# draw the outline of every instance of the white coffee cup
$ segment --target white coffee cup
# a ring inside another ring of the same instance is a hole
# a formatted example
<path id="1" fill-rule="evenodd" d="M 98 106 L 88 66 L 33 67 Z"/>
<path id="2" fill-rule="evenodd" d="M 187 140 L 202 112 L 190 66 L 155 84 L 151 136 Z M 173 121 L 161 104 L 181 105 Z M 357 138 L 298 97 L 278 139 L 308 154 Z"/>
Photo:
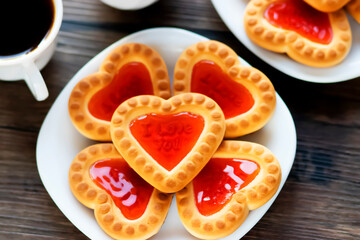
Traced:
<path id="1" fill-rule="evenodd" d="M 44 80 L 40 72 L 50 60 L 55 50 L 56 44 L 56 39 L 62 22 L 63 14 L 63 7 L 62 0 L 53 0 L 54 6 L 54 20 L 49 32 L 37 47 L 28 53 L 11 58 L 0 59 L 0 80 L 10 81 L 25 80 L 25 81 L 36 100 L 41 101 L 46 99 L 49 94 Z"/>
<path id="2" fill-rule="evenodd" d="M 158 1 L 159 0 L 100 0 L 104 3 L 112 7 L 122 10 L 138 10 L 146 7 Z"/>

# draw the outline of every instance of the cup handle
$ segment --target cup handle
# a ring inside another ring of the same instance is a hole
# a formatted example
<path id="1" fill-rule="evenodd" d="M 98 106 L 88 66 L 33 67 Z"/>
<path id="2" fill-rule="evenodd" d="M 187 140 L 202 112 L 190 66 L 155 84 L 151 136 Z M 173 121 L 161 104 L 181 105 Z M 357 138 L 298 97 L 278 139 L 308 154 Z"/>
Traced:
<path id="1" fill-rule="evenodd" d="M 25 74 L 24 79 L 30 90 L 37 101 L 42 101 L 46 99 L 49 95 L 45 82 L 38 68 L 32 60 L 27 61 L 23 63 L 24 72 Z"/>

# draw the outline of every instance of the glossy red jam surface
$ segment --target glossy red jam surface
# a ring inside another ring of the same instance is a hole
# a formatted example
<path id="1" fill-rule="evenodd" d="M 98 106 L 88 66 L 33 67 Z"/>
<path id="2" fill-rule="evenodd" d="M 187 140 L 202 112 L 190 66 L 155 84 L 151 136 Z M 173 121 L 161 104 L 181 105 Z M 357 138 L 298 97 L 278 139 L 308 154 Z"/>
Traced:
<path id="1" fill-rule="evenodd" d="M 167 115 L 163 115 L 152 113 L 141 116 L 133 120 L 130 124 L 130 129 L 131 133 L 141 146 L 148 153 L 164 168 L 169 171 L 171 170 L 189 153 L 196 143 L 204 128 L 205 123 L 203 117 L 189 112 L 182 112 L 180 113 Z"/>
<path id="2" fill-rule="evenodd" d="M 139 95 L 153 95 L 154 93 L 151 79 L 150 74 L 148 70 L 144 64 L 139 62 L 131 62 L 124 65 L 118 72 L 114 77 L 110 84 L 93 95 L 89 102 L 88 107 L 91 114 L 95 117 L 102 120 L 111 121 L 112 116 L 117 107 L 124 101 L 132 97 Z"/>
<path id="3" fill-rule="evenodd" d="M 306 3 L 302 0 L 284 0 L 271 3 L 266 10 L 264 15 L 267 20 L 273 25 L 277 27 L 285 29 L 294 31 L 298 33 L 302 36 L 314 42 L 322 44 L 329 44 L 332 40 L 333 36 L 333 32 L 331 26 L 328 14 L 319 11 L 313 8 Z"/>
<path id="4" fill-rule="evenodd" d="M 260 166 L 255 162 L 248 160 L 228 158 L 212 158 L 209 162 L 195 178 L 192 182 L 196 205 L 200 213 L 205 216 L 209 216 L 221 210 L 225 204 L 229 202 L 234 194 L 254 180 L 260 170 Z"/>
<path id="5" fill-rule="evenodd" d="M 202 60 L 195 64 L 192 71 L 191 88 L 191 92 L 201 93 L 208 96 L 217 102 L 223 111 L 226 119 L 234 117 L 246 112 L 251 109 L 254 104 L 254 100 L 250 92 L 242 85 L 238 83 L 233 80 L 225 73 L 222 70 L 217 64 L 211 61 L 206 60 Z"/>
<path id="6" fill-rule="evenodd" d="M 115 204 L 126 218 L 130 220 L 137 219 L 142 216 L 145 211 L 154 188 L 145 181 L 133 170 L 129 166 L 124 159 L 105 159 L 100 161 L 95 162 L 90 169 L 90 176 L 95 183 L 101 188 L 105 190 L 112 198 Z"/>

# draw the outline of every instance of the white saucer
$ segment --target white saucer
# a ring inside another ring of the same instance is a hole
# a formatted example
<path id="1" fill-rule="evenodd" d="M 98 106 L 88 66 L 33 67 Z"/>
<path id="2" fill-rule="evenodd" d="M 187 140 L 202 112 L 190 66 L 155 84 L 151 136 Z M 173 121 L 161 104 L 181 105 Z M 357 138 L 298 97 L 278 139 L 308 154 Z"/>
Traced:
<path id="1" fill-rule="evenodd" d="M 262 48 L 251 41 L 248 37 L 243 26 L 243 14 L 249 0 L 211 0 L 215 8 L 222 19 L 230 30 L 238 39 L 242 43 L 252 52 L 271 66 L 284 73 L 295 78 L 311 82 L 322 83 L 331 83 L 344 81 L 355 78 L 360 76 L 360 25 L 350 16 L 348 17 L 351 25 L 353 39 L 351 51 L 344 61 L 334 67 L 324 68 L 316 68 L 304 65 L 293 60 L 286 55 L 272 52 Z"/>
<path id="2" fill-rule="evenodd" d="M 172 76 L 175 63 L 181 52 L 191 44 L 207 39 L 201 36 L 184 30 L 172 28 L 155 28 L 131 34 L 110 46 L 96 56 L 83 67 L 70 81 L 57 98 L 45 119 L 40 131 L 37 144 L 37 166 L 42 181 L 49 194 L 59 208 L 74 225 L 87 236 L 92 239 L 111 239 L 99 226 L 95 219 L 93 211 L 82 205 L 73 195 L 68 185 L 68 171 L 73 158 L 84 148 L 94 143 L 78 133 L 71 123 L 68 112 L 68 101 L 70 93 L 77 82 L 88 74 L 96 72 L 101 62 L 112 49 L 121 44 L 132 42 L 137 42 L 146 44 L 157 50 L 167 64 L 170 76 Z M 284 184 L 294 161 L 296 146 L 296 135 L 294 123 L 291 115 L 282 99 L 277 94 L 277 104 L 275 114 L 268 124 L 262 130 L 240 139 L 260 143 L 267 147 L 278 157 L 282 170 L 282 179 L 280 187 L 275 196 L 266 204 L 260 208 L 252 211 L 239 229 L 225 239 L 229 240 L 238 239 L 244 235 L 257 223 L 270 207 Z M 162 240 L 170 239 L 179 240 L 195 239 L 184 228 L 178 215 L 175 202 L 173 202 L 166 220 L 159 233 L 152 238 Z"/>

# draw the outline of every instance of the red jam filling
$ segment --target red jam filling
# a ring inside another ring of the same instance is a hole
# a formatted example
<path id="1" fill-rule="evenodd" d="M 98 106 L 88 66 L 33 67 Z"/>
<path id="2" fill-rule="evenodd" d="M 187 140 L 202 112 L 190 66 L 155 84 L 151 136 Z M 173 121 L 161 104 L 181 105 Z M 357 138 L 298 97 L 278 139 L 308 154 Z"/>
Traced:
<path id="1" fill-rule="evenodd" d="M 180 113 L 167 115 L 163 115 L 152 113 L 141 116 L 133 120 L 130 124 L 130 132 L 146 152 L 164 168 L 169 171 L 171 170 L 189 153 L 196 143 L 203 130 L 205 125 L 203 117 L 189 112 L 182 112 Z"/>
<path id="2" fill-rule="evenodd" d="M 117 107 L 124 101 L 132 97 L 139 95 L 154 95 L 152 83 L 149 71 L 143 63 L 137 62 L 129 62 L 120 68 L 118 72 L 114 77 L 110 84 L 103 88 L 93 95 L 88 104 L 89 112 L 95 117 L 99 119 L 107 121 L 111 121 L 112 116 Z"/>
<path id="3" fill-rule="evenodd" d="M 254 104 L 254 100 L 250 92 L 242 85 L 238 83 L 233 80 L 215 63 L 211 61 L 206 60 L 202 60 L 195 64 L 192 71 L 191 88 L 191 92 L 201 93 L 208 96 L 217 102 L 223 111 L 226 119 L 232 118 L 246 112 L 252 108 Z"/>
<path id="4" fill-rule="evenodd" d="M 212 158 L 209 162 L 195 178 L 193 181 L 193 188 L 196 206 L 201 214 L 205 216 L 209 216 L 221 210 L 225 204 L 229 202 L 234 194 L 254 180 L 260 170 L 260 166 L 255 162 L 248 160 L 228 158 Z"/>
<path id="5" fill-rule="evenodd" d="M 302 0 L 284 0 L 271 3 L 266 10 L 264 15 L 267 20 L 273 25 L 277 27 L 285 29 L 294 31 L 314 42 L 322 44 L 329 44 L 332 40 L 333 36 L 333 32 L 331 26 L 328 14 L 319 11 L 313 8 L 306 3 Z"/>
<path id="6" fill-rule="evenodd" d="M 90 169 L 90 176 L 95 183 L 101 188 L 105 190 L 112 198 L 115 204 L 120 210 L 126 219 L 135 220 L 142 216 L 146 209 L 154 188 L 145 181 L 133 170 L 129 166 L 123 159 L 106 159 L 95 162 Z"/>

